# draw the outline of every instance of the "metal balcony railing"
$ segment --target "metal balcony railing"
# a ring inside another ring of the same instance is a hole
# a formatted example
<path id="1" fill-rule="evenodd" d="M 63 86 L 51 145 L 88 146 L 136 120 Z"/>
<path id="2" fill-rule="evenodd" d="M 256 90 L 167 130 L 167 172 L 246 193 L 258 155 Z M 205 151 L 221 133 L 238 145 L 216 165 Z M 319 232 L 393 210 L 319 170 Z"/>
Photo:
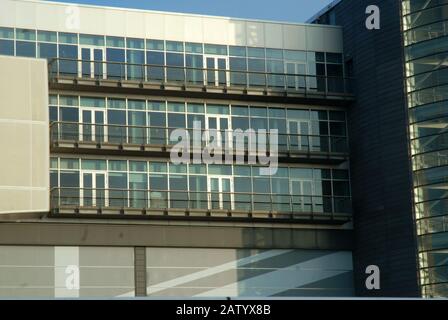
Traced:
<path id="1" fill-rule="evenodd" d="M 192 67 L 146 64 L 136 64 L 121 62 L 111 62 L 82 60 L 63 58 L 56 58 L 49 62 L 49 80 L 57 78 L 106 80 L 125 81 L 131 81 L 143 83 L 151 83 L 163 85 L 175 84 L 187 87 L 193 86 L 242 89 L 246 90 L 250 89 L 267 91 L 278 91 L 288 93 L 299 93 L 309 95 L 353 96 L 352 78 L 337 76 L 322 76 L 303 74 L 294 74 L 238 70 L 197 68 Z"/>
<path id="2" fill-rule="evenodd" d="M 218 211 L 268 212 L 285 213 L 295 215 L 313 215 L 323 214 L 339 216 L 351 216 L 351 197 L 322 196 L 304 195 L 248 193 L 238 192 L 217 192 L 173 190 L 112 189 L 75 188 L 60 187 L 51 189 L 51 208 L 58 210 L 66 208 L 89 209 L 109 209 L 168 210 L 172 209 Z"/>
<path id="3" fill-rule="evenodd" d="M 52 145 L 63 142 L 80 143 L 80 142 L 102 144 L 134 145 L 145 146 L 160 146 L 167 147 L 175 145 L 179 140 L 171 140 L 170 137 L 174 130 L 180 129 L 185 130 L 190 140 L 190 144 L 192 149 L 196 147 L 205 148 L 212 141 L 216 138 L 216 144 L 224 150 L 237 151 L 242 147 L 248 152 L 250 146 L 248 135 L 244 136 L 238 140 L 236 131 L 228 130 L 172 128 L 167 127 L 100 124 L 67 122 L 52 122 L 50 125 L 50 137 Z M 315 153 L 323 153 L 348 154 L 348 144 L 347 137 L 341 136 L 315 135 L 285 134 L 277 134 L 277 151 L 282 152 Z M 271 132 L 266 131 L 266 150 L 270 150 L 273 141 Z M 196 141 L 193 139 L 198 136 L 202 140 Z M 237 141 L 243 141 L 240 146 Z M 252 141 L 256 143 L 257 139 Z"/>

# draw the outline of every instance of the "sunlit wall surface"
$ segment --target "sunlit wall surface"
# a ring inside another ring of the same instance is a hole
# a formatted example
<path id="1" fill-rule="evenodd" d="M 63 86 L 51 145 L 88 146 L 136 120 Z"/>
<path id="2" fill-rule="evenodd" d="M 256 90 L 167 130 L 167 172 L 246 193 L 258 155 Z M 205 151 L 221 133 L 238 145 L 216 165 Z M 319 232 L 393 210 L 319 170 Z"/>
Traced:
<path id="1" fill-rule="evenodd" d="M 414 195 L 417 232 L 419 240 L 419 261 L 422 295 L 428 297 L 448 296 L 448 0 L 404 0 L 402 4 L 403 25 L 405 52 L 407 91 L 409 114 L 411 147 L 414 182 Z"/>

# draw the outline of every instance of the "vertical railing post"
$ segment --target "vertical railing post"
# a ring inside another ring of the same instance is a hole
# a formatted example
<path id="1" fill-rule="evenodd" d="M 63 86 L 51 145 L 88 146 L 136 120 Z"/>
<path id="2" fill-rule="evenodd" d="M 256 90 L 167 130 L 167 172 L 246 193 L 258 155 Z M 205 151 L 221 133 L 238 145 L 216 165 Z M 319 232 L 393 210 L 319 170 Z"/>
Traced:
<path id="1" fill-rule="evenodd" d="M 265 79 L 265 90 L 267 93 L 268 89 L 268 75 L 266 71 L 265 71 L 264 75 Z"/>

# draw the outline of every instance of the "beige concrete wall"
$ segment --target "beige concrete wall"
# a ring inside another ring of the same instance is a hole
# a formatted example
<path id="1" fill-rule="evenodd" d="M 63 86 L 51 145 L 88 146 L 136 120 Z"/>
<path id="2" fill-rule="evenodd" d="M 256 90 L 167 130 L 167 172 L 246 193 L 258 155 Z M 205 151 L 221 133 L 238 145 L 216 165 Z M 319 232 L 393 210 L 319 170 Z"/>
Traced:
<path id="1" fill-rule="evenodd" d="M 49 170 L 48 85 L 46 60 L 10 57 L 0 56 L 0 155 L 0 213 L 41 212 L 49 211 Z"/>
<path id="2" fill-rule="evenodd" d="M 302 24 L 236 19 L 232 18 L 207 16 L 127 9 L 81 5 L 30 0 L 0 0 L 0 26 L 90 34 L 178 41 L 274 48 L 282 49 L 336 52 L 342 52 L 342 28 L 335 26 L 328 26 L 312 24 Z M 122 6 L 126 6 L 125 0 Z"/>

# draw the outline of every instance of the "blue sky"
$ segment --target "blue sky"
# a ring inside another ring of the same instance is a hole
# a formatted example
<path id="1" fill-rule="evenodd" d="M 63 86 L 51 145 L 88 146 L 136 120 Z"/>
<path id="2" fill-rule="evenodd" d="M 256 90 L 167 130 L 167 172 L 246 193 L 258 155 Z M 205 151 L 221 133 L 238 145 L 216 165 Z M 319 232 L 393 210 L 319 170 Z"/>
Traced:
<path id="1" fill-rule="evenodd" d="M 325 6 L 332 2 L 332 0 L 58 0 L 58 2 L 80 3 L 89 4 L 153 10 L 200 14 L 226 16 L 231 17 L 270 20 L 274 20 L 296 22 L 304 22 Z"/>

